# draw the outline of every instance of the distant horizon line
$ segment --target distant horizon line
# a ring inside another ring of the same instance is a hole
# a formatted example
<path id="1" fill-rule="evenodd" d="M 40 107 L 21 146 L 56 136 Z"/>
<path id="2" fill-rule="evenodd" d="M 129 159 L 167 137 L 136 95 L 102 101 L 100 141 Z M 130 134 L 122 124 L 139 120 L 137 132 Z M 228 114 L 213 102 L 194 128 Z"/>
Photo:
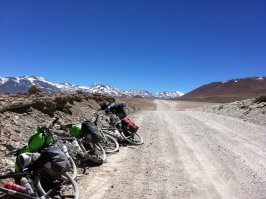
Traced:
<path id="1" fill-rule="evenodd" d="M 154 91 L 154 92 L 147 89 L 129 88 L 131 89 L 120 89 L 119 87 L 111 85 L 111 84 L 98 83 L 94 83 L 87 86 L 82 85 L 80 84 L 76 84 L 68 82 L 64 82 L 56 83 L 57 84 L 70 84 L 75 85 L 81 87 L 88 87 L 96 85 L 108 86 L 119 89 L 119 90 L 126 91 L 135 90 L 142 91 L 146 91 L 150 93 L 156 93 L 171 92 L 175 92 L 185 94 L 190 92 L 193 90 L 205 85 L 207 85 L 211 83 L 224 82 L 230 81 L 233 80 L 237 80 L 251 78 L 266 78 L 266 75 L 259 76 L 258 74 L 258 76 L 246 77 L 242 77 L 230 79 L 217 81 L 212 81 L 201 85 L 187 92 L 182 92 L 178 90 L 171 91 L 167 90 L 159 91 Z M 19 76 L 12 76 L 0 77 L 1 78 L 21 78 L 30 77 L 41 78 L 47 81 L 49 81 L 47 78 L 39 75 L 21 75 Z M 51 83 L 53 83 L 52 81 Z"/>
<path id="2" fill-rule="evenodd" d="M 122 91 L 130 91 L 134 90 L 139 91 L 145 91 L 151 93 L 157 93 L 170 92 L 174 93 L 185 94 L 185 92 L 182 92 L 177 90 L 171 91 L 167 90 L 159 91 L 156 92 L 150 91 L 146 89 L 139 89 L 135 88 L 127 89 L 121 89 L 118 87 L 108 84 L 98 83 L 94 83 L 87 86 L 82 85 L 78 84 L 74 84 L 69 82 L 61 82 L 59 83 L 55 83 L 56 84 L 70 84 L 76 86 L 87 88 L 98 85 L 103 86 L 109 86 L 118 89 Z M 31 77 L 43 79 L 52 83 L 53 83 L 55 82 L 52 82 L 48 79 L 45 77 L 37 75 L 23 75 L 19 76 L 15 76 L 17 77 L 12 76 L 0 77 L 1 78 L 24 78 Z"/>

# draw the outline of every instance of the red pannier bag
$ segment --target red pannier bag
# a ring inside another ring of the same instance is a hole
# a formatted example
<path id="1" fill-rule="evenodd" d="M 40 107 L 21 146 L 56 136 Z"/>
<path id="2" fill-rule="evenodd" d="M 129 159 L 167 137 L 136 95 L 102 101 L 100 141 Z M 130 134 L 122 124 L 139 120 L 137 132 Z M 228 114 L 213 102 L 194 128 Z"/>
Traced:
<path id="1" fill-rule="evenodd" d="M 139 127 L 133 122 L 133 121 L 126 117 L 127 118 L 122 119 L 122 125 L 123 131 L 127 131 L 135 133 L 135 131 L 136 133 Z"/>

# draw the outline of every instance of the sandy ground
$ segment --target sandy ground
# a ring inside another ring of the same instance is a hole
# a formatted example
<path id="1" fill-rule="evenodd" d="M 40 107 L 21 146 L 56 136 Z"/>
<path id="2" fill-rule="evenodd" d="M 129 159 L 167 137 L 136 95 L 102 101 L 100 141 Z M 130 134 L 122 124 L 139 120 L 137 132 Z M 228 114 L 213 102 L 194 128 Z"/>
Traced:
<path id="1" fill-rule="evenodd" d="M 241 199 L 250 198 L 266 198 L 266 127 L 242 121 L 238 119 L 209 113 L 182 111 L 181 105 L 174 101 L 162 101 L 156 100 L 156 111 L 149 110 L 140 112 L 133 118 L 140 127 L 139 132 L 143 137 L 145 142 L 142 146 L 127 147 L 121 148 L 120 152 L 116 154 L 108 156 L 108 162 L 99 167 L 90 168 L 87 175 L 83 177 L 78 181 L 82 199 L 88 198 L 99 199 L 138 198 L 158 199 L 169 198 L 200 198 L 204 199 L 209 198 L 237 198 Z"/>

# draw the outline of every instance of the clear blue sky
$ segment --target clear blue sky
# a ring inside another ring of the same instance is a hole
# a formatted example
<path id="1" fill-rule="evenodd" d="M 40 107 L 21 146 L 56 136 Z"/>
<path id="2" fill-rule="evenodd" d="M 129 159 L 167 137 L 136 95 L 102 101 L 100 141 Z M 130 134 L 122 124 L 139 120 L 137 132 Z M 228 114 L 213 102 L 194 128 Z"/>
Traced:
<path id="1" fill-rule="evenodd" d="M 266 76 L 266 0 L 139 0 L 48 0 L 0 0 L 0 77 L 10 76 L 33 75 L 42 76 L 53 82 L 69 82 L 82 85 L 89 85 L 95 83 L 111 84 L 122 89 L 138 88 L 151 91 L 176 90 L 187 92 L 197 87 L 210 82 L 242 77 L 259 76 Z"/>

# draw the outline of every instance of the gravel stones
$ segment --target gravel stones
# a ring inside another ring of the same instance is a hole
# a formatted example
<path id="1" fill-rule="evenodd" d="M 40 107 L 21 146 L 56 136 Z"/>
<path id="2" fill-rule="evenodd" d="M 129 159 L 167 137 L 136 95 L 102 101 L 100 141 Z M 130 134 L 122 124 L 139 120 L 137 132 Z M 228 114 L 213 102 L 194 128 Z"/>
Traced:
<path id="1" fill-rule="evenodd" d="M 189 110 L 193 110 L 205 112 L 209 112 L 223 115 L 227 116 L 236 117 L 244 120 L 250 122 L 258 124 L 266 125 L 266 102 L 260 101 L 257 100 L 253 98 L 254 99 L 249 99 L 245 100 L 222 104 L 204 106 L 199 108 L 191 109 Z"/>

